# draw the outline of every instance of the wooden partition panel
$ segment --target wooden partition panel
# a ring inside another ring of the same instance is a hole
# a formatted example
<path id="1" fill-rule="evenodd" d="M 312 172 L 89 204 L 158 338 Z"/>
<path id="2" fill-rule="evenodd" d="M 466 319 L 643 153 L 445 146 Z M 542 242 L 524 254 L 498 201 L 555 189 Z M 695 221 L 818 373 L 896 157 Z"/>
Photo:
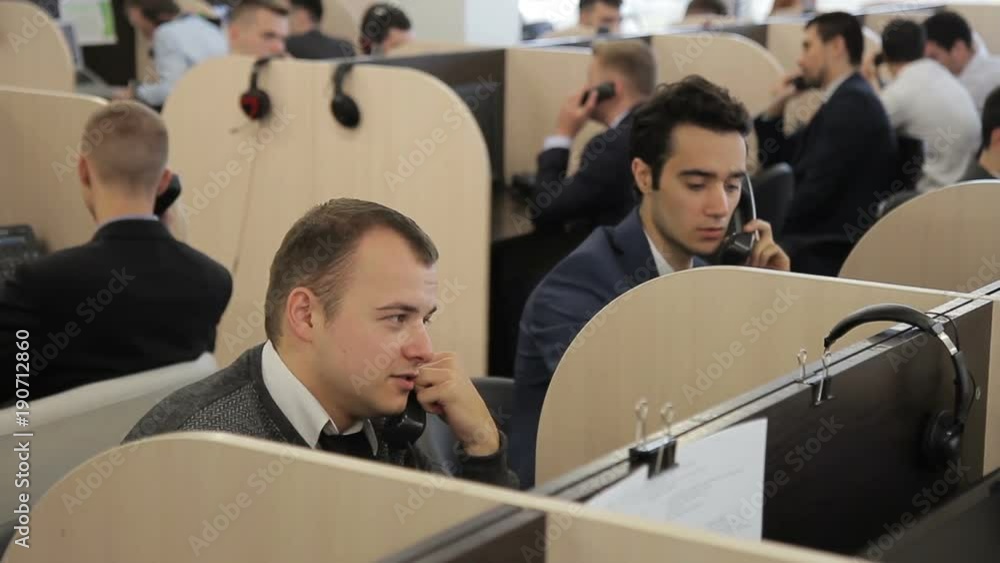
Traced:
<path id="1" fill-rule="evenodd" d="M 766 109 L 771 103 L 771 89 L 780 79 L 784 73 L 780 64 L 774 56 L 757 43 L 739 35 L 728 33 L 701 32 L 692 34 L 659 35 L 652 38 L 652 45 L 655 52 L 658 66 L 658 77 L 660 82 L 673 82 L 691 74 L 697 74 L 727 89 L 745 104 L 753 116 Z"/>
<path id="2" fill-rule="evenodd" d="M 931 191 L 901 205 L 876 222 L 855 245 L 841 269 L 839 277 L 954 291 L 972 291 L 1000 278 L 1000 231 L 997 227 L 997 211 L 1000 207 L 1000 181 L 977 181 Z"/>
<path id="3" fill-rule="evenodd" d="M 0 82 L 0 86 L 10 86 L 66 92 L 73 92 L 75 85 L 75 73 L 72 53 L 59 25 L 43 10 L 36 5 L 19 1 L 0 1 Z"/>
<path id="4" fill-rule="evenodd" d="M 68 93 L 0 87 L 0 128 L 4 133 L 0 138 L 0 168 L 3 172 L 4 186 L 0 191 L 0 225 L 29 224 L 50 252 L 87 242 L 94 233 L 95 225 L 84 205 L 77 170 L 80 148 L 84 125 L 91 115 L 105 104 L 102 99 Z"/>
<path id="5" fill-rule="evenodd" d="M 842 317 L 866 305 L 896 301 L 926 310 L 946 302 L 951 297 L 945 292 L 743 268 L 713 267 L 683 271 L 646 282 L 609 304 L 582 329 L 562 358 L 550 384 L 540 418 L 536 451 L 536 482 L 541 483 L 626 444 L 635 439 L 634 407 L 638 398 L 647 397 L 652 412 L 671 400 L 678 419 L 686 418 L 797 369 L 797 352 L 805 348 L 810 363 L 820 359 L 823 337 Z M 886 329 L 888 324 L 871 324 L 853 331 L 838 342 L 839 348 Z"/>
<path id="6" fill-rule="evenodd" d="M 215 58 L 196 67 L 181 80 L 163 112 L 171 134 L 172 162 L 185 186 L 181 201 L 190 219 L 188 242 L 223 263 L 234 273 L 234 296 L 221 324 L 216 353 L 222 366 L 264 337 L 262 320 L 270 263 L 285 233 L 310 207 L 336 197 L 354 197 L 383 203 L 409 216 L 427 231 L 438 247 L 439 311 L 431 331 L 436 349 L 457 351 L 471 374 L 483 374 L 485 369 L 490 167 L 483 137 L 467 106 L 448 87 L 428 74 L 406 68 L 357 65 L 344 82 L 344 91 L 355 99 L 362 114 L 360 127 L 349 130 L 336 122 L 330 111 L 333 63 L 286 60 L 270 64 L 260 75 L 259 85 L 269 92 L 274 110 L 264 121 L 250 122 L 238 108 L 239 94 L 246 89 L 252 60 L 241 57 Z"/>
<path id="7" fill-rule="evenodd" d="M 546 538 L 533 537 L 516 554 L 529 560 L 534 553 L 551 562 L 592 562 L 620 560 L 624 553 L 630 561 L 660 561 L 666 553 L 686 561 L 802 562 L 837 563 L 848 559 L 769 541 L 745 541 L 675 525 L 654 523 L 576 504 L 303 448 L 223 434 L 189 433 L 163 436 L 114 448 L 81 465 L 57 484 L 32 508 L 30 550 L 10 544 L 3 559 L 10 563 L 45 561 L 100 561 L 104 563 L 130 563 L 143 560 L 180 561 L 260 563 L 278 561 L 372 561 L 400 551 L 428 537 L 492 509 L 506 505 L 546 513 Z"/>
<path id="8" fill-rule="evenodd" d="M 587 70 L 591 60 L 590 48 L 520 49 L 507 49 L 505 92 L 505 137 L 504 150 L 505 178 L 509 181 L 514 173 L 533 172 L 536 168 L 537 155 L 541 151 L 545 137 L 553 133 L 559 109 L 573 89 L 581 88 L 587 81 Z"/>
<path id="9" fill-rule="evenodd" d="M 324 13 L 319 29 L 324 33 L 331 36 L 349 41 L 354 45 L 360 55 L 360 49 L 357 41 L 361 34 L 360 23 L 365 7 L 359 11 L 350 9 L 344 0 L 322 0 Z"/>
<path id="10" fill-rule="evenodd" d="M 103 563 L 146 561 L 264 562 L 283 561 L 369 561 L 391 553 L 447 527 L 499 505 L 495 502 L 461 494 L 464 482 L 288 445 L 218 434 L 184 434 L 158 438 L 113 449 L 80 466 L 48 492 L 32 510 L 30 550 L 12 544 L 6 551 L 7 562 L 99 561 Z"/>

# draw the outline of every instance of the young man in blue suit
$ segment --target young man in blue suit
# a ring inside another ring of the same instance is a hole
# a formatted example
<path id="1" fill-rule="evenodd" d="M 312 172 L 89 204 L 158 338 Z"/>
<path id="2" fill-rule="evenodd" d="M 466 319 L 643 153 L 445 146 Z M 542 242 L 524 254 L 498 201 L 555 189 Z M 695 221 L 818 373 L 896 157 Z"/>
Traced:
<path id="1" fill-rule="evenodd" d="M 740 199 L 742 183 L 747 174 L 747 137 L 750 120 L 745 108 L 724 90 L 695 75 L 665 87 L 634 112 L 631 140 L 631 178 L 622 178 L 623 189 L 629 188 L 633 179 L 642 200 L 618 225 L 598 228 L 542 280 L 528 300 L 521 319 L 515 370 L 515 412 L 512 422 L 511 461 L 525 487 L 534 483 L 535 441 L 539 416 L 548 385 L 563 353 L 583 326 L 612 300 L 641 283 L 655 277 L 701 265 L 696 256 L 713 254 L 718 248 Z M 773 240 L 771 226 L 761 219 L 747 223 L 744 230 L 760 236 L 747 265 L 788 271 L 790 259 Z"/>
<path id="2" fill-rule="evenodd" d="M 795 194 L 784 226 L 782 243 L 791 255 L 796 271 L 824 275 L 836 275 L 854 243 L 869 225 L 868 218 L 878 206 L 878 193 L 889 193 L 898 166 L 896 139 L 887 114 L 878 96 L 859 71 L 863 50 L 862 28 L 856 17 L 841 11 L 818 16 L 806 24 L 802 53 L 798 62 L 806 86 L 822 89 L 824 103 L 806 127 L 790 136 L 785 136 L 782 116 L 787 102 L 800 92 L 794 85 L 797 76 L 788 77 L 778 85 L 774 103 L 754 124 L 762 150 L 762 164 L 788 162 L 794 170 Z"/>

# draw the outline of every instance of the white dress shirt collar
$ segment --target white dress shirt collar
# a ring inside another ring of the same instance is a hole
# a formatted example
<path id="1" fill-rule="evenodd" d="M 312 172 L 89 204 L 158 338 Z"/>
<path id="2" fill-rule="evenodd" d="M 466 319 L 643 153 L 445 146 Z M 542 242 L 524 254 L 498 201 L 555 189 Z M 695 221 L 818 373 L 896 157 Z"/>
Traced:
<path id="1" fill-rule="evenodd" d="M 627 109 L 621 113 L 609 123 L 609 128 L 614 128 L 619 126 L 631 112 L 631 109 Z"/>
<path id="2" fill-rule="evenodd" d="M 378 445 L 374 430 L 368 420 L 360 421 L 344 431 L 340 431 L 316 398 L 290 370 L 277 353 L 271 342 L 267 341 L 263 347 L 261 361 L 263 381 L 276 404 L 295 429 L 311 448 L 316 448 L 321 432 L 328 435 L 342 434 L 347 435 L 364 431 L 372 447 L 373 455 L 377 455 Z"/>
<path id="3" fill-rule="evenodd" d="M 647 233 L 643 232 L 646 237 L 659 275 L 662 276 L 671 273 L 674 271 Z"/>
<path id="4" fill-rule="evenodd" d="M 855 73 L 852 71 L 845 74 L 839 78 L 833 81 L 824 91 L 822 96 L 824 103 L 830 99 L 836 91 L 847 79 L 851 77 Z"/>

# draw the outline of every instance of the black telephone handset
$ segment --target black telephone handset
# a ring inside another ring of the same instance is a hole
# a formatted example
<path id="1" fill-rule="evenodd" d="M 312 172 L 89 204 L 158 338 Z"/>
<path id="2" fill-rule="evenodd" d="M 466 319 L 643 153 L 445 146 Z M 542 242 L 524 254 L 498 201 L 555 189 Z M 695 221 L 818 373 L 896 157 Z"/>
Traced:
<path id="1" fill-rule="evenodd" d="M 803 76 L 800 75 L 793 79 L 792 83 L 796 90 L 796 91 L 801 92 L 810 89 L 811 87 Z"/>
<path id="2" fill-rule="evenodd" d="M 586 104 L 587 97 L 591 91 L 596 92 L 597 98 L 596 103 L 599 104 L 602 102 L 615 96 L 616 92 L 614 82 L 609 81 L 601 84 L 584 92 L 584 93 L 581 97 L 580 104 L 581 106 Z"/>
<path id="3" fill-rule="evenodd" d="M 386 417 L 383 429 L 383 437 L 389 446 L 398 449 L 403 448 L 413 444 L 420 438 L 426 426 L 426 412 L 418 400 L 415 391 L 410 391 L 406 406 L 402 414 Z"/>
<path id="4" fill-rule="evenodd" d="M 173 174 L 167 187 L 162 193 L 157 196 L 154 206 L 154 214 L 161 218 L 165 212 L 176 200 L 179 196 L 181 191 L 181 186 L 178 174 Z"/>
<path id="5" fill-rule="evenodd" d="M 745 265 L 750 258 L 753 248 L 759 238 L 756 232 L 748 233 L 743 231 L 745 225 L 756 219 L 756 209 L 751 180 L 747 177 L 741 189 L 742 191 L 738 207 L 733 214 L 727 230 L 726 235 L 711 262 L 720 265 Z"/>

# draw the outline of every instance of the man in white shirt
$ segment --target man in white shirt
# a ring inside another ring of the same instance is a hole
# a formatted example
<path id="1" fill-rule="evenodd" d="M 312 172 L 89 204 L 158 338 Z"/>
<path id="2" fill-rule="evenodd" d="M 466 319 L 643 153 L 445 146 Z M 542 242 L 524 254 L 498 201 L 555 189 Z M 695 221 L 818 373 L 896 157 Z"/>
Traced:
<path id="1" fill-rule="evenodd" d="M 979 145 L 979 120 L 975 106 L 970 94 L 949 71 L 933 60 L 924 58 L 925 35 L 922 27 L 916 22 L 899 19 L 888 23 L 882 34 L 883 56 L 893 80 L 880 95 L 893 128 L 901 135 L 917 139 L 923 142 L 923 174 L 916 186 L 920 192 L 950 185 L 960 180 Z"/>
<path id="2" fill-rule="evenodd" d="M 174 0 L 126 0 L 126 11 L 130 24 L 152 43 L 152 54 L 158 81 L 141 82 L 133 88 L 115 90 L 114 97 L 118 99 L 135 98 L 153 107 L 161 107 L 178 79 L 191 68 L 203 60 L 211 57 L 225 55 L 227 51 L 226 41 L 219 28 L 201 17 L 193 14 L 183 14 Z"/>
<path id="3" fill-rule="evenodd" d="M 927 36 L 926 55 L 940 63 L 955 75 L 971 94 L 978 112 L 981 112 L 986 98 L 992 90 L 1000 85 L 1000 59 L 991 56 L 982 49 L 976 47 L 970 26 L 962 16 L 954 12 L 942 11 L 927 19 L 923 25 Z"/>

